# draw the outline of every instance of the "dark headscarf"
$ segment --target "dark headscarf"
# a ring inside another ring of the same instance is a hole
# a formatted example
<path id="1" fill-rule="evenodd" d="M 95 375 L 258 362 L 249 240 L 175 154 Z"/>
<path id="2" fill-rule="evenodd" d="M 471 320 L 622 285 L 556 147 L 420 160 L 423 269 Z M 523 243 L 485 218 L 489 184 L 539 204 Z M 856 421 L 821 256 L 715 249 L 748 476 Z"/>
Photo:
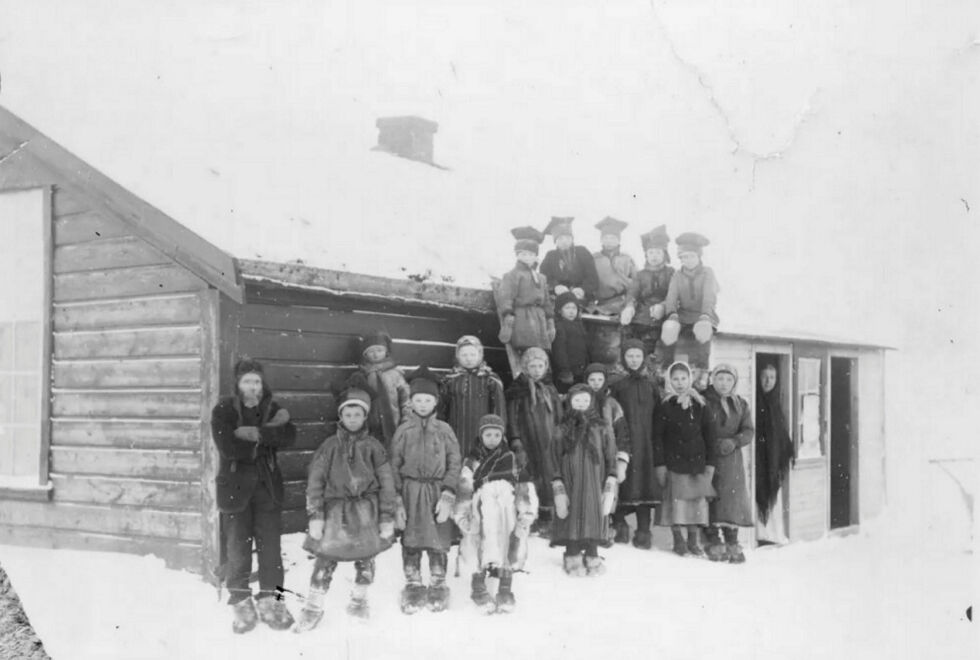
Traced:
<path id="1" fill-rule="evenodd" d="M 775 503 L 778 493 L 788 474 L 790 464 L 794 457 L 794 448 L 787 422 L 782 406 L 779 381 L 769 393 L 762 390 L 760 377 L 757 384 L 756 401 L 756 499 L 760 521 L 765 524 Z M 771 368 L 770 364 L 762 369 Z"/>

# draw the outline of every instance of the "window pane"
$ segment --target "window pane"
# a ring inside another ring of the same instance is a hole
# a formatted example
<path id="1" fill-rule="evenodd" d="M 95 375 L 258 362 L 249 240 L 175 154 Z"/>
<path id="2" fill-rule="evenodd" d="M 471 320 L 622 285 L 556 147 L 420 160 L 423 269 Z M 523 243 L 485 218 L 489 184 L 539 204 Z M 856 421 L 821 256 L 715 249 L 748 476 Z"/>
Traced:
<path id="1" fill-rule="evenodd" d="M 14 369 L 18 371 L 26 371 L 37 372 L 40 366 L 39 362 L 41 350 L 40 321 L 23 321 L 15 323 L 14 334 L 14 352 L 15 360 Z"/>
<path id="2" fill-rule="evenodd" d="M 13 369 L 14 362 L 13 347 L 14 343 L 13 334 L 13 323 L 0 321 L 0 372 L 5 372 Z"/>
<path id="3" fill-rule="evenodd" d="M 15 374 L 14 379 L 13 423 L 18 424 L 37 424 L 39 420 L 40 406 L 40 377 L 33 374 Z"/>
<path id="4" fill-rule="evenodd" d="M 820 396 L 816 394 L 807 394 L 802 397 L 801 416 L 801 443 L 798 454 L 800 458 L 821 456 L 820 443 Z"/>

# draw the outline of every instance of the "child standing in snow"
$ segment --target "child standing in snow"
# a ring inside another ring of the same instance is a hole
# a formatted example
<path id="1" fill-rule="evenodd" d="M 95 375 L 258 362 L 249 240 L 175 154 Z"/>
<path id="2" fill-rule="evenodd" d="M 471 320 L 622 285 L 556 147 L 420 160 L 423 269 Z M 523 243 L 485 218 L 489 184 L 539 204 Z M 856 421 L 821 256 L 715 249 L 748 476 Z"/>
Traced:
<path id="1" fill-rule="evenodd" d="M 715 561 L 745 562 L 744 554 L 738 542 L 738 527 L 752 527 L 752 513 L 742 455 L 742 448 L 750 444 L 755 434 L 749 403 L 743 398 L 734 392 L 739 378 L 736 369 L 729 364 L 720 364 L 714 368 L 711 375 L 712 383 L 704 395 L 711 410 L 715 425 L 717 468 L 714 475 L 713 486 L 719 496 L 710 503 L 709 510 L 711 525 L 706 529 L 708 558 Z"/>
<path id="2" fill-rule="evenodd" d="M 457 504 L 455 519 L 465 536 L 459 548 L 467 563 L 475 565 L 476 569 L 472 576 L 471 598 L 477 606 L 487 613 L 497 612 L 506 613 L 513 610 L 515 601 L 512 590 L 513 571 L 512 540 L 518 525 L 518 511 L 515 500 L 518 477 L 516 458 L 505 442 L 503 420 L 497 415 L 485 415 L 479 422 L 479 441 L 465 460 L 460 479 L 460 500 Z M 487 576 L 499 578 L 496 598 L 491 597 L 485 581 Z"/>
<path id="3" fill-rule="evenodd" d="M 500 318 L 501 328 L 498 337 L 501 343 L 509 345 L 519 354 L 532 346 L 548 350 L 555 336 L 554 311 L 547 278 L 536 270 L 540 243 L 543 237 L 539 231 L 531 227 L 519 227 L 511 231 L 516 240 L 515 249 L 517 263 L 513 269 L 504 275 L 494 291 L 495 303 Z"/>
<path id="4" fill-rule="evenodd" d="M 260 619 L 275 630 L 285 630 L 293 624 L 293 619 L 283 601 L 277 597 L 276 589 L 283 585 L 284 573 L 280 550 L 281 520 L 284 495 L 283 478 L 276 458 L 277 450 L 291 446 L 295 442 L 296 428 L 290 421 L 289 413 L 276 402 L 266 382 L 262 365 L 256 360 L 241 358 L 234 367 L 236 395 L 222 398 L 212 411 L 211 420 L 212 437 L 219 454 L 218 474 L 216 478 L 216 496 L 227 555 L 226 583 L 234 616 L 233 631 L 240 634 L 252 630 Z M 254 603 L 249 585 L 252 563 L 253 538 L 258 560 L 260 592 Z"/>
<path id="5" fill-rule="evenodd" d="M 540 523 L 551 521 L 551 506 L 550 489 L 544 489 L 550 469 L 549 465 L 551 441 L 562 415 L 562 405 L 560 396 L 554 386 L 546 380 L 549 364 L 547 353 L 539 348 L 530 348 L 522 355 L 522 372 L 506 390 L 508 437 L 522 473 L 522 480 L 532 481 L 540 498 Z"/>
<path id="6" fill-rule="evenodd" d="M 654 420 L 653 439 L 657 479 L 663 490 L 663 502 L 657 511 L 657 525 L 672 527 L 673 551 L 680 556 L 688 554 L 698 557 L 704 556 L 699 539 L 699 529 L 709 523 L 708 498 L 714 498 L 715 492 L 712 483 L 716 467 L 716 442 L 714 417 L 704 398 L 693 386 L 691 368 L 683 362 L 675 362 L 669 367 L 667 383 L 669 393 L 662 403 Z M 687 531 L 686 543 L 683 534 L 684 527 Z"/>
<path id="7" fill-rule="evenodd" d="M 456 362 L 452 372 L 445 377 L 441 384 L 441 404 L 440 417 L 451 426 L 460 444 L 461 456 L 468 455 L 474 442 L 478 437 L 478 427 L 481 417 L 486 414 L 505 415 L 505 406 L 503 385 L 500 379 L 484 360 L 483 345 L 476 336 L 466 335 L 457 339 L 455 356 Z"/>
<path id="8" fill-rule="evenodd" d="M 353 561 L 356 573 L 355 584 L 347 610 L 350 615 L 362 618 L 368 617 L 367 588 L 373 581 L 376 555 L 390 547 L 394 534 L 395 493 L 391 467 L 382 444 L 367 432 L 366 422 L 370 407 L 370 395 L 360 390 L 347 390 L 338 410 L 339 422 L 336 433 L 324 441 L 316 451 L 310 464 L 306 496 L 309 532 L 303 548 L 316 556 L 307 599 L 293 631 L 300 632 L 312 630 L 323 616 L 323 599 L 339 561 Z"/>
<path id="9" fill-rule="evenodd" d="M 553 528 L 552 545 L 565 545 L 564 569 L 567 574 L 575 576 L 601 574 L 604 569 L 597 546 L 607 540 L 609 516 L 613 510 L 618 487 L 617 474 L 617 452 L 611 429 L 593 407 L 593 393 L 586 384 L 576 384 L 568 393 L 570 408 L 559 426 L 551 448 L 553 471 L 551 484 L 554 498 L 556 520 Z"/>
<path id="10" fill-rule="evenodd" d="M 449 588 L 445 583 L 448 551 L 451 545 L 453 524 L 451 520 L 461 465 L 458 441 L 451 427 L 435 417 L 439 393 L 438 380 L 425 365 L 410 375 L 411 402 L 412 412 L 395 432 L 391 461 L 398 501 L 398 516 L 404 530 L 402 538 L 403 567 L 407 583 L 402 595 L 402 612 L 413 615 L 424 606 L 435 612 L 445 611 L 449 600 Z M 427 590 L 421 582 L 421 558 L 424 551 L 428 555 L 431 583 Z"/>
<path id="11" fill-rule="evenodd" d="M 681 333 L 691 336 L 695 339 L 689 360 L 694 370 L 695 385 L 701 389 L 702 377 L 708 373 L 712 337 L 720 321 L 715 310 L 719 286 L 712 269 L 702 264 L 702 250 L 710 243 L 707 238 L 697 233 L 689 232 L 680 235 L 676 240 L 682 268 L 672 276 L 664 304 L 667 319 L 662 326 L 661 339 L 664 345 L 664 364 L 673 362 L 676 343 Z"/>
<path id="12" fill-rule="evenodd" d="M 632 512 L 636 514 L 637 528 L 632 540 L 634 547 L 641 549 L 652 548 L 651 515 L 653 507 L 661 501 L 661 491 L 654 474 L 653 426 L 659 403 L 659 389 L 655 380 L 648 370 L 646 348 L 642 341 L 630 339 L 622 343 L 623 362 L 626 370 L 626 376 L 615 382 L 611 388 L 612 395 L 622 408 L 629 431 L 631 454 L 630 466 L 626 478 L 621 487 L 619 505 L 614 515 L 615 543 L 629 543 L 629 527 L 625 516 Z"/>
<path id="13" fill-rule="evenodd" d="M 361 360 L 358 370 L 352 374 L 346 386 L 367 392 L 371 398 L 371 409 L 368 420 L 368 433 L 382 442 L 386 450 L 390 453 L 391 443 L 395 430 L 409 412 L 409 388 L 391 355 L 392 351 L 392 339 L 385 331 L 378 331 L 363 337 L 360 344 Z"/>
<path id="14" fill-rule="evenodd" d="M 641 236 L 642 244 L 646 259 L 644 268 L 637 273 L 628 293 L 626 307 L 621 314 L 620 319 L 627 337 L 642 340 L 649 358 L 652 373 L 656 373 L 654 367 L 659 368 L 662 362 L 655 357 L 663 323 L 666 315 L 665 301 L 667 297 L 670 283 L 675 271 L 669 264 L 670 258 L 667 248 L 670 240 L 664 224 Z"/>
<path id="15" fill-rule="evenodd" d="M 606 385 L 606 370 L 605 365 L 598 363 L 592 363 L 585 369 L 585 382 L 593 393 L 595 408 L 612 430 L 617 449 L 617 481 L 621 483 L 625 481 L 631 456 L 631 444 L 628 425 L 622 407 L 611 394 L 610 390 Z"/>
<path id="16" fill-rule="evenodd" d="M 586 329 L 580 315 L 579 300 L 570 292 L 566 292 L 558 296 L 556 304 L 557 317 L 555 338 L 552 347 L 552 353 L 557 381 L 556 385 L 560 393 L 565 393 L 576 382 L 580 382 L 585 368 L 589 361 L 588 341 Z"/>

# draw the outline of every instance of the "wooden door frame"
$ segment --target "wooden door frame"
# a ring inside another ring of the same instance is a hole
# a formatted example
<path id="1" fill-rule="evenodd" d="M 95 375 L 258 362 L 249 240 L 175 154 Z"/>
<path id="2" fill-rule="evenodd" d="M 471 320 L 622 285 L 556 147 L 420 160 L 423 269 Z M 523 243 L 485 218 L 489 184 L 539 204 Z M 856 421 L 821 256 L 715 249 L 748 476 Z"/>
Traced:
<path id="1" fill-rule="evenodd" d="M 836 532 L 856 529 L 860 524 L 861 519 L 860 510 L 860 449 L 859 414 L 860 361 L 861 353 L 857 350 L 835 347 L 828 350 L 828 377 L 832 378 L 832 362 L 834 358 L 850 359 L 851 363 L 850 386 L 850 421 L 851 425 L 850 438 L 850 491 L 851 524 L 832 530 Z M 828 466 L 827 486 L 828 498 L 828 530 L 831 530 L 831 515 L 832 493 L 831 488 L 832 446 L 828 432 L 827 456 Z M 828 429 L 832 429 L 832 408 L 830 404 L 833 395 L 832 382 L 828 378 Z"/>

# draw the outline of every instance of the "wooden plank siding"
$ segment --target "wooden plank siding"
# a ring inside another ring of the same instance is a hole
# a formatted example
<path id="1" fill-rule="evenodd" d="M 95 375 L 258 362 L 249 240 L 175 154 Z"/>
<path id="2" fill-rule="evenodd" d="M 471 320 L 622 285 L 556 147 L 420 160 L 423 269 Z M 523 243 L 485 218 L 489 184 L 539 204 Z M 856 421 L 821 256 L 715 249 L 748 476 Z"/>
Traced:
<path id="1" fill-rule="evenodd" d="M 297 444 L 292 448 L 279 452 L 279 460 L 287 485 L 283 531 L 289 533 L 304 530 L 307 523 L 305 512 L 305 481 L 309 460 L 322 441 L 335 431 L 336 411 L 335 393 L 339 392 L 359 361 L 359 342 L 361 336 L 377 330 L 386 330 L 393 338 L 393 359 L 406 370 L 423 363 L 443 374 L 453 366 L 456 339 L 465 334 L 477 335 L 484 343 L 487 361 L 508 381 L 506 352 L 496 339 L 497 320 L 489 315 L 380 299 L 359 299 L 352 295 L 342 295 L 272 286 L 268 283 L 246 282 L 245 301 L 238 317 L 238 352 L 258 359 L 264 364 L 268 381 L 277 398 L 289 411 L 298 428 Z"/>
<path id="2" fill-rule="evenodd" d="M 82 198 L 57 188 L 54 197 L 50 458 L 51 502 L 5 501 L 0 509 L 0 537 L 17 543 L 156 554 L 175 567 L 201 571 L 203 529 L 202 496 L 202 447 L 211 440 L 204 428 L 211 409 L 204 410 L 205 342 L 202 316 L 208 285 L 135 233 L 127 223 L 91 206 Z"/>

